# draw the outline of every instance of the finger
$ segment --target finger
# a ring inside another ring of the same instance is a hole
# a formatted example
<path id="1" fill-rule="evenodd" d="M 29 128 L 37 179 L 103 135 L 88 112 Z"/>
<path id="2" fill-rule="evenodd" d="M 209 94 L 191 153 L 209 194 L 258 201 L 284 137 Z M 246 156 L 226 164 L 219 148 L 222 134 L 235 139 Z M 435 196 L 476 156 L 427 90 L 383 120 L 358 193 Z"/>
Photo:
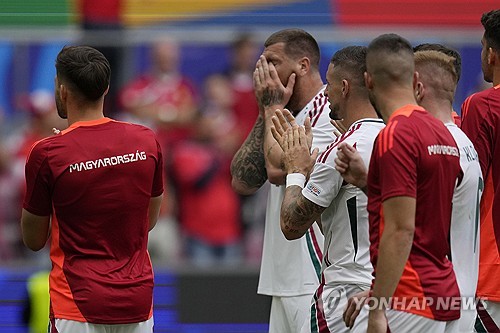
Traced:
<path id="1" fill-rule="evenodd" d="M 281 126 L 283 127 L 283 130 L 286 130 L 291 127 L 290 125 L 285 118 L 285 117 L 282 111 L 280 109 L 279 112 L 277 110 L 276 115 L 277 116 Z"/>
<path id="2" fill-rule="evenodd" d="M 334 128 L 333 133 L 336 137 L 338 137 L 342 135 L 342 133 L 337 126 L 338 126 L 338 124 L 336 120 L 330 119 L 330 122 Z"/>
<path id="3" fill-rule="evenodd" d="M 316 161 L 319 154 L 319 148 L 317 147 L 313 149 L 311 156 L 314 160 L 315 161 Z"/>
<path id="4" fill-rule="evenodd" d="M 300 144 L 300 139 L 299 128 L 301 127 L 296 127 L 294 128 L 293 129 L 293 142 L 295 146 L 299 146 Z"/>
<path id="5" fill-rule="evenodd" d="M 274 138 L 280 145 L 281 146 L 282 135 L 280 134 L 279 134 L 274 125 L 273 126 L 272 125 L 270 129 L 272 134 L 272 135 Z"/>
<path id="6" fill-rule="evenodd" d="M 56 135 L 60 133 L 60 130 L 56 128 L 52 128 L 52 131 L 54 135 Z"/>
<path id="7" fill-rule="evenodd" d="M 307 117 L 306 118 L 304 122 L 304 126 L 306 135 L 310 134 L 312 131 L 311 120 L 309 116 Z"/>
<path id="8" fill-rule="evenodd" d="M 269 70 L 270 71 L 269 67 L 269 63 L 268 63 L 266 58 L 262 55 L 261 54 L 260 60 L 264 76 L 264 79 L 267 80 L 270 76 Z"/>
<path id="9" fill-rule="evenodd" d="M 347 306 L 343 313 L 343 320 L 346 326 L 349 327 L 350 323 L 351 316 L 354 310 L 353 303 L 354 303 L 352 298 L 350 298 L 349 297 Z"/>
<path id="10" fill-rule="evenodd" d="M 286 119 L 290 124 L 293 128 L 294 127 L 298 126 L 296 122 L 295 118 L 292 114 L 288 109 L 283 109 L 283 113 Z"/>
<path id="11" fill-rule="evenodd" d="M 271 62 L 272 63 L 268 63 L 269 72 L 270 78 L 274 81 L 282 83 L 279 77 L 276 69 L 273 63 Z"/>
<path id="12" fill-rule="evenodd" d="M 258 90 L 258 88 L 261 84 L 259 73 L 259 69 L 257 68 L 256 68 L 253 73 L 253 79 L 254 89 L 257 90 Z"/>
<path id="13" fill-rule="evenodd" d="M 360 312 L 360 308 L 359 310 L 358 307 L 354 307 L 354 311 L 353 312 L 349 318 L 348 326 L 351 330 L 353 326 L 355 321 L 358 316 Z"/>
<path id="14" fill-rule="evenodd" d="M 292 73 L 288 79 L 288 81 L 286 87 L 287 90 L 293 90 L 294 84 L 295 86 L 296 74 L 294 73 Z"/>
<path id="15" fill-rule="evenodd" d="M 340 174 L 344 174 L 346 171 L 348 167 L 348 164 L 342 161 L 337 157 L 334 161 L 335 161 L 335 168 Z"/>
<path id="16" fill-rule="evenodd" d="M 294 136 L 293 129 L 289 128 L 287 131 L 287 141 L 288 147 L 289 149 L 293 147 L 294 143 Z"/>
<path id="17" fill-rule="evenodd" d="M 305 131 L 304 126 L 299 126 L 299 144 L 308 148 L 307 145 L 307 138 L 305 134 Z"/>
<path id="18" fill-rule="evenodd" d="M 272 116 L 271 120 L 275 129 L 276 132 L 281 136 L 282 136 L 284 131 L 279 121 L 278 115 L 277 112 L 275 116 Z"/>
<path id="19" fill-rule="evenodd" d="M 259 77 L 261 84 L 264 84 L 266 80 L 266 76 L 264 71 L 264 67 L 265 57 L 261 55 L 257 63 L 257 66 Z M 266 63 L 267 65 L 267 62 Z"/>

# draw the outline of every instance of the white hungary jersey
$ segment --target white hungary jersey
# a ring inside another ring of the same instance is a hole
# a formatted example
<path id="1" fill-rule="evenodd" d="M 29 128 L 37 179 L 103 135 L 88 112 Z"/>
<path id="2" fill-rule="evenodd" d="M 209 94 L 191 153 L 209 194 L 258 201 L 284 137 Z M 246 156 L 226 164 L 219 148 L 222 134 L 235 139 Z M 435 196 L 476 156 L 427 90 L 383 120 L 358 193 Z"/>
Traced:
<path id="1" fill-rule="evenodd" d="M 280 214 L 281 204 L 284 197 L 285 185 L 279 186 L 271 185 L 268 198 L 266 215 L 263 250 L 258 290 L 259 294 L 274 296 L 295 296 L 313 294 L 318 285 L 322 258 L 323 236 L 316 222 L 305 235 L 299 239 L 290 241 L 285 238 L 280 228 Z M 329 105 L 327 97 L 323 95 L 324 88 L 295 116 L 296 120 L 299 125 L 303 124 L 307 116 L 311 116 L 311 121 L 313 136 L 313 148 L 317 146 L 321 152 L 336 138 L 333 134 L 334 128 L 330 123 L 329 114 Z"/>
<path id="2" fill-rule="evenodd" d="M 368 227 L 367 196 L 358 188 L 350 184 L 345 183 L 341 175 L 335 168 L 335 159 L 337 155 L 337 147 L 340 142 L 346 142 L 357 149 L 367 167 L 369 164 L 375 138 L 385 125 L 381 119 L 366 118 L 357 121 L 324 152 L 319 155 L 309 180 L 302 192 L 305 198 L 318 205 L 326 208 L 321 218 L 325 239 L 324 258 L 322 264 L 323 284 L 353 284 L 371 286 L 373 268 L 370 261 L 369 249 L 370 245 Z"/>
<path id="3" fill-rule="evenodd" d="M 450 233 L 451 259 L 459 288 L 462 297 L 474 297 L 476 291 L 478 276 L 479 254 L 479 205 L 484 186 L 482 174 L 477 153 L 472 143 L 462 130 L 453 123 L 445 123 L 446 126 L 455 140 L 460 152 L 460 164 L 463 174 L 463 180 L 456 186 L 453 196 L 453 203 Z M 470 332 L 475 319 L 475 307 L 471 306 L 466 306 L 470 311 L 463 312 L 463 308 L 459 322 L 461 330 L 465 329 Z"/>

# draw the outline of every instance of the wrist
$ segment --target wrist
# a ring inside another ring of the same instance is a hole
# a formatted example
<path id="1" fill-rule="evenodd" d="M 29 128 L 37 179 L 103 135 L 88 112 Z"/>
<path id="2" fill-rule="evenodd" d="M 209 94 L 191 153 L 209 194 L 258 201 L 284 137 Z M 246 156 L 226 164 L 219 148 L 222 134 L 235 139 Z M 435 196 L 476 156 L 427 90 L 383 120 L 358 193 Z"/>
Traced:
<path id="1" fill-rule="evenodd" d="M 306 177 L 304 174 L 297 172 L 293 173 L 291 173 L 286 176 L 286 187 L 292 186 L 294 185 L 304 188 L 304 186 L 306 182 Z"/>

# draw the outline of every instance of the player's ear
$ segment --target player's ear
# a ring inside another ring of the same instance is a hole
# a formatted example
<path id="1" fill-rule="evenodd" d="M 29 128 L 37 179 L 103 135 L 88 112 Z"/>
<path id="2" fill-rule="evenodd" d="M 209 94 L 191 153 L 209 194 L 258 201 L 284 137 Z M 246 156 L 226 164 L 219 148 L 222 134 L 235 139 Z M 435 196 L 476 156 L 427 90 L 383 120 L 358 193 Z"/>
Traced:
<path id="1" fill-rule="evenodd" d="M 419 81 L 419 73 L 416 71 L 414 71 L 413 78 L 413 86 L 414 90 L 416 89 L 417 85 L 417 84 Z"/>
<path id="2" fill-rule="evenodd" d="M 344 79 L 343 81 L 342 79 L 342 87 L 341 92 L 343 97 L 345 98 L 348 94 L 350 89 L 350 85 L 348 81 Z"/>
<path id="3" fill-rule="evenodd" d="M 66 86 L 63 84 L 61 84 L 59 85 L 60 97 L 63 102 L 66 102 L 68 94 L 68 90 Z"/>
<path id="4" fill-rule="evenodd" d="M 368 72 L 364 72 L 365 85 L 368 90 L 372 90 L 373 88 L 373 81 L 371 76 Z"/>
<path id="5" fill-rule="evenodd" d="M 297 74 L 301 76 L 303 76 L 309 72 L 310 68 L 310 59 L 307 57 L 302 57 L 298 62 L 298 70 Z"/>
<path id="6" fill-rule="evenodd" d="M 106 90 L 103 95 L 103 97 L 107 95 L 109 91 L 109 87 L 110 89 L 109 84 Z"/>
<path id="7" fill-rule="evenodd" d="M 415 97 L 417 101 L 417 103 L 420 103 L 423 98 L 425 93 L 425 89 L 423 84 L 421 83 L 423 82 L 418 81 L 415 88 Z"/>

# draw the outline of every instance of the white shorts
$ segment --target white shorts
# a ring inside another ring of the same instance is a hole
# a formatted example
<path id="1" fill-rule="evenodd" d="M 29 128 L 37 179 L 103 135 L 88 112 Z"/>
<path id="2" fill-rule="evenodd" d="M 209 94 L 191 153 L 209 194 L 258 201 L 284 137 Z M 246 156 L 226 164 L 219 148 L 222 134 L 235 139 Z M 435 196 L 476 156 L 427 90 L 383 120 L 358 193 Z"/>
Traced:
<path id="1" fill-rule="evenodd" d="M 154 321 L 152 316 L 149 320 L 137 323 L 127 324 L 95 324 L 70 320 L 60 319 L 51 320 L 49 324 L 49 333 L 152 333 L 153 331 Z"/>
<path id="2" fill-rule="evenodd" d="M 350 330 L 345 324 L 343 320 L 343 313 L 347 305 L 347 302 L 350 297 L 364 290 L 369 289 L 369 285 L 363 286 L 351 284 L 352 285 L 325 285 L 321 284 L 314 295 L 310 309 L 310 316 L 302 326 L 301 333 L 343 332 L 350 332 Z"/>
<path id="3" fill-rule="evenodd" d="M 449 328 L 456 327 L 457 320 L 449 322 L 433 320 L 425 317 L 402 311 L 387 309 L 386 314 L 389 328 L 391 332 L 398 333 L 430 332 L 435 333 L 445 333 L 447 324 L 451 327 Z M 369 309 L 368 305 L 364 305 L 355 321 L 354 325 L 351 331 L 353 333 L 366 333 L 368 325 L 368 319 Z"/>
<path id="4" fill-rule="evenodd" d="M 483 300 L 479 301 L 477 310 L 478 314 L 475 327 L 475 332 L 500 332 L 500 302 L 495 302 Z"/>
<path id="5" fill-rule="evenodd" d="M 270 315 L 269 333 L 284 333 L 299 332 L 305 320 L 309 318 L 311 300 L 313 295 L 308 294 L 307 295 L 284 297 L 286 296 L 272 296 L 272 301 Z"/>

